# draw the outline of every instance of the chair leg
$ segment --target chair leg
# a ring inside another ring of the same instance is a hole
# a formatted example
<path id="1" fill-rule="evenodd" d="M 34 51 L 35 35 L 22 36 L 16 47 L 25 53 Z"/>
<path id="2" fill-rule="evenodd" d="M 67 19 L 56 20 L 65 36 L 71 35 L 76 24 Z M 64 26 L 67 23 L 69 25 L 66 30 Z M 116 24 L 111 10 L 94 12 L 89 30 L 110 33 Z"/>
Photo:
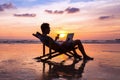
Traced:
<path id="1" fill-rule="evenodd" d="M 68 52 L 68 53 L 67 52 L 63 54 L 67 55 L 70 58 L 73 57 L 73 53 L 72 52 Z M 69 55 L 68 53 L 70 53 Z M 70 55 L 71 54 L 71 55 Z"/>
<path id="2" fill-rule="evenodd" d="M 81 57 L 83 56 L 78 55 L 78 53 L 74 50 L 73 49 L 74 55 L 75 60 L 77 58 L 81 60 L 82 58 Z"/>
<path id="3" fill-rule="evenodd" d="M 54 54 L 50 57 L 43 59 L 40 60 L 44 61 L 48 61 L 46 60 L 51 59 L 59 55 L 63 54 L 64 53 L 56 53 L 58 54 Z"/>

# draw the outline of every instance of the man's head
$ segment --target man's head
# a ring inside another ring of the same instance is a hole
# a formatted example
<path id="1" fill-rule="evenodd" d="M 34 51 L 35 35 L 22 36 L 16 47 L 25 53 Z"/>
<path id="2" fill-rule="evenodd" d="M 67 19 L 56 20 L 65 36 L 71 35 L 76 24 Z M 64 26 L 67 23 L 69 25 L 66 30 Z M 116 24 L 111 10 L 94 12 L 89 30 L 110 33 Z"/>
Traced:
<path id="1" fill-rule="evenodd" d="M 45 34 L 49 34 L 50 32 L 50 28 L 48 23 L 43 23 L 41 26 L 42 33 Z"/>

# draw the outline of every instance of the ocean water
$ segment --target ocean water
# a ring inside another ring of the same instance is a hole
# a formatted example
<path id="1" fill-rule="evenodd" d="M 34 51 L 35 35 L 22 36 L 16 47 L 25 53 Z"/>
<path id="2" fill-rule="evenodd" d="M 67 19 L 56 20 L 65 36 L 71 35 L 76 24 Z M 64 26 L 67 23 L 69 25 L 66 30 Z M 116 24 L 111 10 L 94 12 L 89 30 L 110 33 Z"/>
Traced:
<path id="1" fill-rule="evenodd" d="M 85 62 L 82 60 L 73 65 L 73 59 L 67 59 L 67 56 L 63 55 L 61 55 L 50 60 L 56 62 L 56 66 L 53 66 L 49 64 L 45 64 L 41 62 L 36 62 L 36 60 L 32 58 L 42 55 L 42 44 L 19 44 L 15 43 L 17 44 L 0 44 L 0 80 L 120 80 L 120 44 L 84 44 L 84 47 L 86 52 L 89 56 L 94 57 L 94 60 Z M 60 64 L 57 65 L 57 63 L 59 63 L 64 60 L 67 60 L 64 62 L 64 66 L 59 66 Z M 80 56 L 82 54 L 78 51 L 77 51 Z M 48 52 L 48 49 L 46 49 L 46 52 Z"/>

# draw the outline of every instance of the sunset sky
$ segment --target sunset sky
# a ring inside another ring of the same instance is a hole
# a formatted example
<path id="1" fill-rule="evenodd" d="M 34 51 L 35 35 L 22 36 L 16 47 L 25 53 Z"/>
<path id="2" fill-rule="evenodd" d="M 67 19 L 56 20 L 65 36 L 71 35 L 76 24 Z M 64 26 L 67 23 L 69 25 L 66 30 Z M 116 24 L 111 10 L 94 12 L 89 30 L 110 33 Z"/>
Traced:
<path id="1" fill-rule="evenodd" d="M 69 32 L 75 33 L 74 39 L 89 40 L 106 40 L 119 38 L 120 40 L 120 0 L 0 0 L 0 39 L 37 39 L 31 35 L 37 31 L 41 32 L 40 29 L 40 25 L 45 22 L 49 23 L 51 27 L 51 31 L 50 36 L 55 37 L 56 34 L 59 33 L 71 33 Z"/>

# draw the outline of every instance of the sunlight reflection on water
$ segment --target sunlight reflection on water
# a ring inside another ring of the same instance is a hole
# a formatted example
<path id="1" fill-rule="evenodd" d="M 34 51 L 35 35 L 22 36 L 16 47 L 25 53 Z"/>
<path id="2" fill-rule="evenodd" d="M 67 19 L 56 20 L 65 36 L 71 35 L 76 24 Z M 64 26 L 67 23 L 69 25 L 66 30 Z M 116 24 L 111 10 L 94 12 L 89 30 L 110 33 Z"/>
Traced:
<path id="1" fill-rule="evenodd" d="M 39 63 L 34 60 L 35 57 L 38 56 L 42 55 L 42 45 L 40 44 L 0 44 L 0 80 L 44 80 L 43 77 L 43 72 L 42 74 L 43 68 L 43 64 L 39 62 Z M 77 79 L 84 80 L 120 80 L 119 74 L 120 74 L 120 54 L 120 44 L 84 44 L 85 49 L 88 55 L 89 55 L 95 58 L 94 61 L 88 61 L 88 62 L 85 67 L 84 72 L 81 77 L 78 77 Z M 64 77 L 64 76 L 60 77 L 60 76 L 56 78 L 54 77 L 53 76 L 52 78 L 48 77 L 48 74 L 49 67 L 46 63 L 47 66 L 46 67 L 45 75 L 47 78 L 47 80 L 69 80 L 69 79 Z M 59 62 L 67 57 L 60 56 L 55 58 L 54 57 L 53 61 L 58 62 Z M 76 67 L 78 69 L 82 63 L 82 61 L 81 61 L 75 65 L 75 69 Z M 69 60 L 64 64 L 69 65 L 72 63 L 72 60 Z M 71 80 L 75 80 L 76 79 L 76 77 L 72 77 Z M 81 55 L 79 51 L 77 51 L 80 55 Z M 62 74 L 64 73 L 60 73 L 58 74 Z M 65 75 L 65 73 L 63 74 Z M 47 50 L 48 52 L 48 49 Z"/>

